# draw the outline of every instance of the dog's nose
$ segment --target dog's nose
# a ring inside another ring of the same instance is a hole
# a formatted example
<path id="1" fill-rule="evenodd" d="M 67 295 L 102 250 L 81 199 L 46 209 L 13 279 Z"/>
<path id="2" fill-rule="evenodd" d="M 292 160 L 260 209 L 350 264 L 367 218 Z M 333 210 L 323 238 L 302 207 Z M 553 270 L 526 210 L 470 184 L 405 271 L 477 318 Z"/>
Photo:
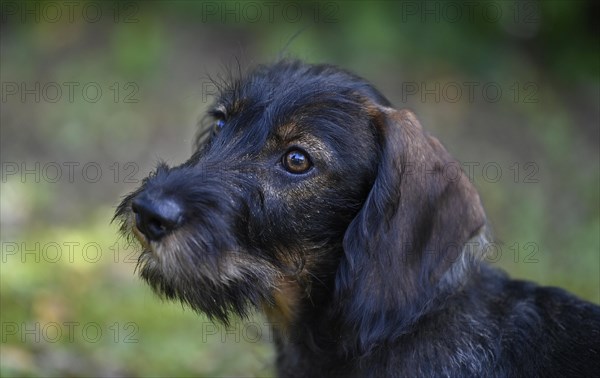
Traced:
<path id="1" fill-rule="evenodd" d="M 183 217 L 183 212 L 180 206 L 174 201 L 170 199 L 156 199 L 142 193 L 132 201 L 132 209 L 135 215 L 136 227 L 150 240 L 157 241 L 175 229 L 181 224 Z"/>

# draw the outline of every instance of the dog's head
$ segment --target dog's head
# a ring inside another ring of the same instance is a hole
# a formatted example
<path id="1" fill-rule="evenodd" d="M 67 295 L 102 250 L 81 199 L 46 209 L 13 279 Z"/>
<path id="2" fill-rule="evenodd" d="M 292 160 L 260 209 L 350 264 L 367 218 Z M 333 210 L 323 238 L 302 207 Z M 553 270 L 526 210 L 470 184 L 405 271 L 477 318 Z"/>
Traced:
<path id="1" fill-rule="evenodd" d="M 135 192 L 126 197 L 117 210 L 124 233 L 133 233 L 145 249 L 139 260 L 141 276 L 159 293 L 168 298 L 175 298 L 212 317 L 226 322 L 229 312 L 244 316 L 250 306 L 275 307 L 288 318 L 294 318 L 293 307 L 305 299 L 316 306 L 325 301 L 338 303 L 348 325 L 360 336 L 390 320 L 390 312 L 405 311 L 406 320 L 420 312 L 448 275 L 468 240 L 483 231 L 484 217 L 477 193 L 462 172 L 446 176 L 446 166 L 456 163 L 438 142 L 422 129 L 412 112 L 394 110 L 386 99 L 366 81 L 336 67 L 285 61 L 262 67 L 224 87 L 210 113 L 213 124 L 211 134 L 202 140 L 193 156 L 181 166 L 170 168 L 163 164 Z"/>

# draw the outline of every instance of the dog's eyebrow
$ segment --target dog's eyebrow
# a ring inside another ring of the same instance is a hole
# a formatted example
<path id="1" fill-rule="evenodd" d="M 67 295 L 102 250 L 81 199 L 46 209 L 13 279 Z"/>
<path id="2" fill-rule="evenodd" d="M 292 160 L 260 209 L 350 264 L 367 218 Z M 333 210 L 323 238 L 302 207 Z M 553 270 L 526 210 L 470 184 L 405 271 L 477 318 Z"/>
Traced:
<path id="1" fill-rule="evenodd" d="M 311 133 L 307 127 L 302 127 L 302 125 L 295 122 L 287 122 L 279 125 L 275 127 L 272 134 L 277 141 L 281 143 L 288 144 L 295 141 L 308 143 L 312 145 L 321 143 L 316 143 L 319 139 L 312 133 Z"/>
<path id="2" fill-rule="evenodd" d="M 282 124 L 275 127 L 274 134 L 277 138 L 284 142 L 299 138 L 306 133 L 302 133 L 298 125 L 294 122 L 287 122 Z"/>
<path id="3" fill-rule="evenodd" d="M 245 102 L 242 100 L 226 96 L 220 98 L 210 109 L 209 107 L 208 113 L 212 115 L 223 115 L 227 118 L 239 112 L 243 107 Z"/>
<path id="4" fill-rule="evenodd" d="M 222 114 L 226 116 L 227 116 L 227 109 L 225 105 L 223 104 L 219 104 L 212 108 L 210 112 L 213 113 Z"/>
<path id="5" fill-rule="evenodd" d="M 309 153 L 320 156 L 324 159 L 331 159 L 332 157 L 326 142 L 323 141 L 305 128 L 298 124 L 293 122 L 289 122 L 280 125 L 275 128 L 273 135 L 277 143 L 284 144 L 284 145 L 297 144 L 307 149 Z"/>

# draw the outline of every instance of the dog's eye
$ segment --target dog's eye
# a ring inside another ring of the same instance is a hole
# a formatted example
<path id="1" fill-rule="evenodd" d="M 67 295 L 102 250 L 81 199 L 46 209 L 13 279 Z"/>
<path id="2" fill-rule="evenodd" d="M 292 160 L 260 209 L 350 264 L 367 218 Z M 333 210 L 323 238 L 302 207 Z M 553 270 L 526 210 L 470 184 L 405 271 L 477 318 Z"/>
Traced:
<path id="1" fill-rule="evenodd" d="M 213 126 L 213 132 L 216 133 L 220 132 L 223 127 L 225 126 L 225 120 L 223 119 L 216 119 Z"/>
<path id="2" fill-rule="evenodd" d="M 287 152 L 283 157 L 282 163 L 284 167 L 288 172 L 296 174 L 300 174 L 304 173 L 310 169 L 312 165 L 309 157 L 307 153 L 298 149 L 294 149 Z"/>
<path id="3" fill-rule="evenodd" d="M 223 106 L 220 106 L 208 111 L 208 115 L 213 119 L 212 127 L 212 131 L 213 135 L 219 133 L 225 125 L 226 123 L 227 116 Z"/>

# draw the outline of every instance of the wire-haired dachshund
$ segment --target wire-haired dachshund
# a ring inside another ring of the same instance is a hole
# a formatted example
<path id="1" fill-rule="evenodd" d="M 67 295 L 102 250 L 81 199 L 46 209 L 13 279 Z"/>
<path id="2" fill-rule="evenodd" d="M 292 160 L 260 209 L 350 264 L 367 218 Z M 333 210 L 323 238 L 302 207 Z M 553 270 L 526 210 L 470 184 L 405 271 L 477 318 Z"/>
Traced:
<path id="1" fill-rule="evenodd" d="M 140 276 L 162 297 L 178 300 L 217 321 L 228 323 L 232 315 L 246 317 L 254 308 L 263 311 L 274 329 L 277 352 L 277 371 L 280 376 L 329 377 L 333 376 L 472 377 L 532 377 L 600 376 L 600 308 L 562 290 L 511 279 L 482 261 L 486 240 L 486 218 L 477 191 L 464 173 L 449 175 L 448 165 L 459 165 L 436 139 L 428 134 L 409 110 L 396 110 L 382 94 L 364 79 L 334 66 L 306 64 L 298 61 L 282 60 L 220 85 L 220 95 L 209 113 L 212 125 L 200 138 L 194 154 L 186 163 L 173 168 L 161 163 L 136 191 L 126 197 L 115 212 L 124 233 L 136 237 L 144 248 L 139 260 Z"/>

